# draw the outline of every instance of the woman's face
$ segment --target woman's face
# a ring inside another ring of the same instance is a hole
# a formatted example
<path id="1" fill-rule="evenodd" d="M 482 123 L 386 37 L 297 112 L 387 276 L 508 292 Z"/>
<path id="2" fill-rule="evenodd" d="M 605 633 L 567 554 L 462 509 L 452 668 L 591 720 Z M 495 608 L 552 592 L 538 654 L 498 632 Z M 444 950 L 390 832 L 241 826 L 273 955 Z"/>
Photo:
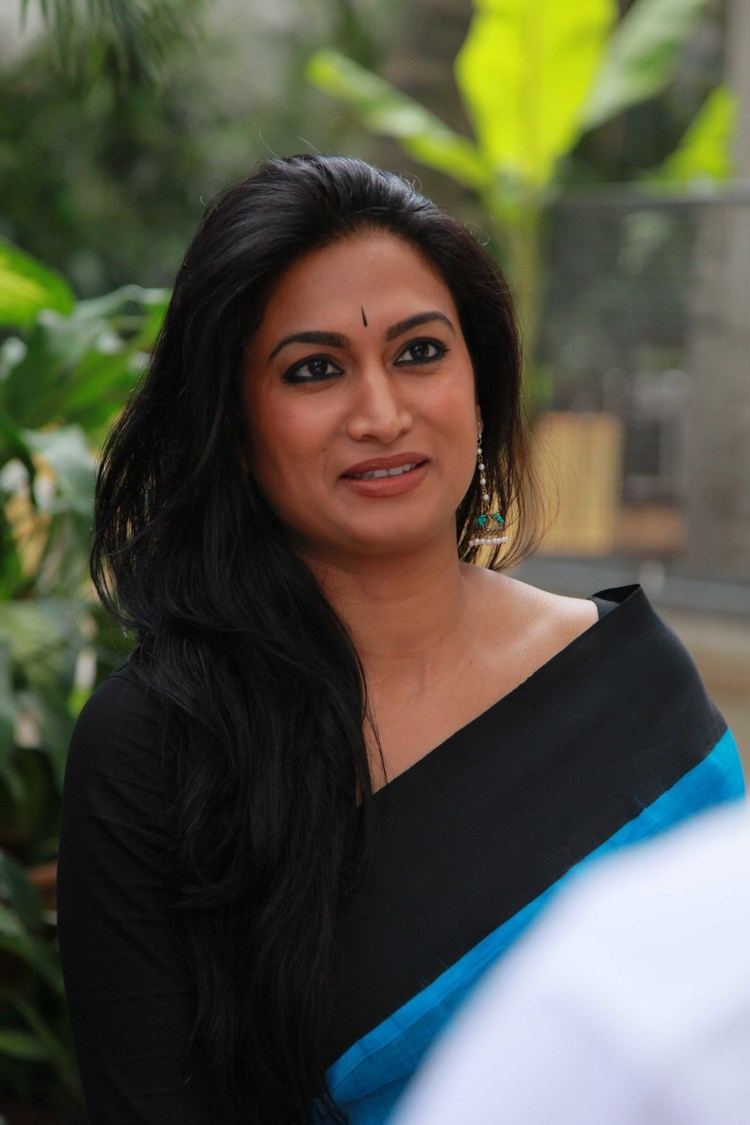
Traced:
<path id="1" fill-rule="evenodd" d="M 469 487 L 475 469 L 478 414 L 473 369 L 451 292 L 431 265 L 409 243 L 387 232 L 361 233 L 300 257 L 280 278 L 270 296 L 262 322 L 249 342 L 243 376 L 243 397 L 249 437 L 248 464 L 265 498 L 305 552 L 332 561 L 343 553 L 368 554 L 413 550 L 442 535 L 455 536 L 455 511 Z M 407 463 L 426 462 L 400 476 L 357 481 L 346 475 L 365 462 L 404 455 Z"/>

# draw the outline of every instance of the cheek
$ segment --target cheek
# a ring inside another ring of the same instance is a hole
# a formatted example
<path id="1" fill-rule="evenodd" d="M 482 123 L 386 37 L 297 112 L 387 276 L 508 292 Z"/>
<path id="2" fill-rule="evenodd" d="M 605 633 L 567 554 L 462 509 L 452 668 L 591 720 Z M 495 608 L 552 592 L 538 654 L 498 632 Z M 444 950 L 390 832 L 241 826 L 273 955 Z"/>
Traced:
<path id="1" fill-rule="evenodd" d="M 445 432 L 457 436 L 466 433 L 474 436 L 476 428 L 475 386 L 471 367 L 445 373 L 445 378 L 427 388 L 429 393 L 425 395 L 422 405 L 424 415 L 430 419 L 433 424 Z"/>
<path id="2" fill-rule="evenodd" d="M 326 422 L 319 410 L 311 409 L 311 403 L 283 401 L 278 403 L 270 397 L 255 404 L 250 429 L 252 455 L 251 463 L 259 483 L 273 494 L 278 489 L 291 496 L 298 487 L 308 489 L 314 477 L 309 473 L 313 462 L 319 465 L 328 445 Z"/>
<path id="3" fill-rule="evenodd" d="M 291 403 L 287 400 L 275 416 L 273 429 L 277 454 L 281 457 L 282 450 L 284 463 L 292 474 L 304 471 L 304 467 L 310 465 L 311 461 L 319 462 L 329 444 L 331 428 L 330 410 L 323 409 L 313 401 L 299 401 Z"/>
<path id="4" fill-rule="evenodd" d="M 473 368 L 469 364 L 452 373 L 434 389 L 430 404 L 425 403 L 424 415 L 432 427 L 443 436 L 450 450 L 449 464 L 456 479 L 456 485 L 462 495 L 469 486 L 476 470 L 477 460 L 477 414 Z"/>

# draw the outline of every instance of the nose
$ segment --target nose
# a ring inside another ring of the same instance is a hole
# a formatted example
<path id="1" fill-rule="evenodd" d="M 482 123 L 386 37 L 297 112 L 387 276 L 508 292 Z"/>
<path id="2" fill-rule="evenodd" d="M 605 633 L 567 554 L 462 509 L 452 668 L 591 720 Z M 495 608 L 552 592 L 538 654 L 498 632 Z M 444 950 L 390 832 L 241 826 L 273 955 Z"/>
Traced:
<path id="1" fill-rule="evenodd" d="M 379 363 L 372 363 L 361 370 L 356 381 L 353 401 L 347 421 L 347 434 L 357 441 L 373 438 L 384 444 L 391 443 L 412 427 L 412 413 L 404 400 L 397 375 L 393 375 Z"/>

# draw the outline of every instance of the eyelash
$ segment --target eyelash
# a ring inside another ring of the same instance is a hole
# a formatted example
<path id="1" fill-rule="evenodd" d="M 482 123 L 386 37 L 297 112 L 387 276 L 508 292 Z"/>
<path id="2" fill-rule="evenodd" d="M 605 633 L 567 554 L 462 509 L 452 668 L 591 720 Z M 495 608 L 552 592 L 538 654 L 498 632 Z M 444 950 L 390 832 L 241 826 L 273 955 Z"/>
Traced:
<path id="1" fill-rule="evenodd" d="M 309 383 L 322 381 L 332 378 L 333 374 L 303 377 L 298 377 L 298 372 L 311 363 L 316 362 L 334 363 L 326 355 L 310 357 L 291 367 L 283 376 L 284 381 L 292 383 Z M 438 349 L 438 354 L 419 360 L 411 360 L 412 365 L 421 365 L 432 363 L 443 358 L 450 349 L 440 341 L 428 338 L 421 338 L 410 342 L 402 351 L 406 351 L 413 346 L 428 344 Z M 405 364 L 396 362 L 399 367 Z"/>

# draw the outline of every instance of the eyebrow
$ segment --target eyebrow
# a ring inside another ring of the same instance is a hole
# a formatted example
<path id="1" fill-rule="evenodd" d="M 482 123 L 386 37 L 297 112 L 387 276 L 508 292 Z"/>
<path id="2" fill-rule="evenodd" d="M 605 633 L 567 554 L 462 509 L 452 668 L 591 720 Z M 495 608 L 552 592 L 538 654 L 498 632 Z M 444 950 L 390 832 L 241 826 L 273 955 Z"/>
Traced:
<path id="1" fill-rule="evenodd" d="M 328 345 L 339 348 L 346 348 L 351 342 L 350 338 L 339 333 L 316 330 L 298 332 L 284 337 L 276 344 L 268 359 L 269 363 L 284 346 L 296 342 Z M 416 314 L 393 324 L 386 331 L 386 338 L 389 342 L 414 327 L 436 320 L 441 321 L 455 334 L 454 326 L 447 316 L 436 310 Z"/>

